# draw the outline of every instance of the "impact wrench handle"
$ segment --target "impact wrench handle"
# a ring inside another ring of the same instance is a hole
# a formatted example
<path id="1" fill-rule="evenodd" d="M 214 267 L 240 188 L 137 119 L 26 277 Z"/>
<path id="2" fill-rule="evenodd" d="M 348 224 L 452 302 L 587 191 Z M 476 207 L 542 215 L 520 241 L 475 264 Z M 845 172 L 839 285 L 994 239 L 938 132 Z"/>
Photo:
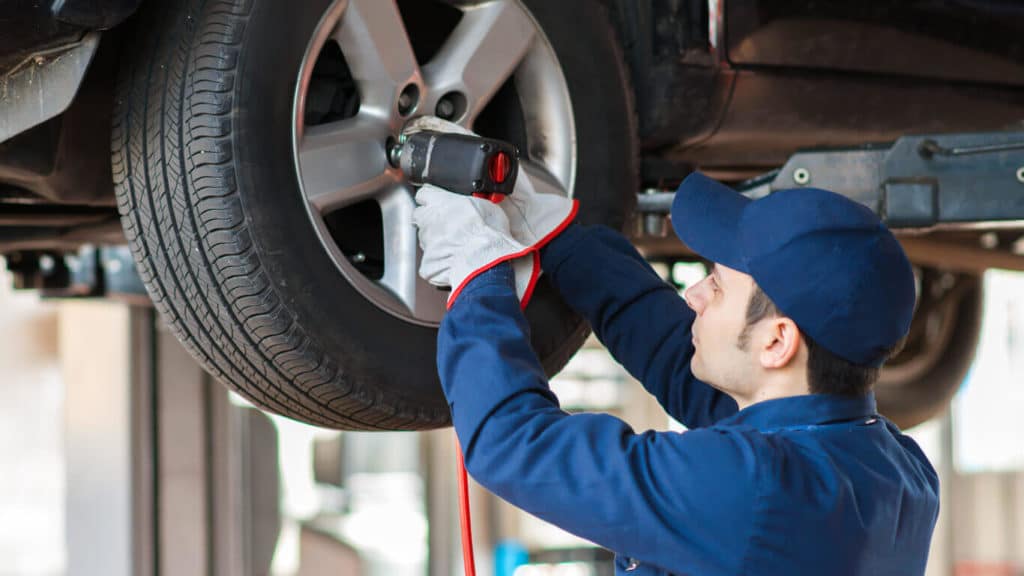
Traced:
<path id="1" fill-rule="evenodd" d="M 430 131 L 421 131 L 404 136 L 400 142 L 388 150 L 389 163 L 401 170 L 413 185 L 431 184 L 458 194 L 487 198 L 498 203 L 502 197 L 513 193 L 518 169 L 518 152 L 515 146 L 502 141 L 461 134 Z"/>

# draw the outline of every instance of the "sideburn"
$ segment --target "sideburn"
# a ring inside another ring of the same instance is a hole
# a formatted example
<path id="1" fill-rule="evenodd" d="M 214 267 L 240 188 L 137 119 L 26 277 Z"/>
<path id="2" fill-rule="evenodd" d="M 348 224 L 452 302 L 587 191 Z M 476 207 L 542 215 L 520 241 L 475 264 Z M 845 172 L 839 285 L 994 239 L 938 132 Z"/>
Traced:
<path id="1" fill-rule="evenodd" d="M 762 319 L 779 316 L 780 312 L 772 300 L 763 292 L 759 286 L 755 283 L 753 289 L 748 305 L 745 321 L 745 325 L 737 339 L 736 345 L 742 351 L 747 352 L 750 344 L 750 336 L 754 325 Z"/>

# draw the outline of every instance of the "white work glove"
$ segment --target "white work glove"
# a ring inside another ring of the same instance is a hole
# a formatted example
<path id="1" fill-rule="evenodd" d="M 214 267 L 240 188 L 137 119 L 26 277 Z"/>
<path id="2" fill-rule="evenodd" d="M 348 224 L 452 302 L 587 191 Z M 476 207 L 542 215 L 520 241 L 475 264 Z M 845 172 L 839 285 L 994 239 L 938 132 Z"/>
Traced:
<path id="1" fill-rule="evenodd" d="M 480 273 L 504 261 L 511 260 L 515 278 L 516 292 L 524 309 L 527 305 L 539 274 L 539 259 L 535 252 L 512 237 L 507 216 L 503 210 L 489 200 L 459 195 L 431 185 L 423 185 L 414 197 L 417 205 L 412 214 L 413 222 L 418 229 L 418 237 L 423 253 L 419 274 L 432 285 L 453 288 L 446 305 L 450 308 L 466 283 Z"/>
<path id="2" fill-rule="evenodd" d="M 578 210 L 578 201 L 560 195 L 561 187 L 553 177 L 537 168 L 533 167 L 527 168 L 520 164 L 514 191 L 499 204 L 508 216 L 513 237 L 534 249 L 538 249 L 555 237 L 574 219 Z"/>
<path id="3" fill-rule="evenodd" d="M 527 167 L 520 163 L 513 193 L 497 203 L 508 217 L 510 231 L 514 239 L 525 246 L 538 249 L 552 239 L 572 221 L 578 209 L 578 201 L 565 197 L 561 185 L 551 176 L 538 167 L 533 166 Z M 412 121 L 403 132 L 408 134 L 424 130 L 477 136 L 473 132 L 457 124 L 431 116 L 423 116 Z"/>

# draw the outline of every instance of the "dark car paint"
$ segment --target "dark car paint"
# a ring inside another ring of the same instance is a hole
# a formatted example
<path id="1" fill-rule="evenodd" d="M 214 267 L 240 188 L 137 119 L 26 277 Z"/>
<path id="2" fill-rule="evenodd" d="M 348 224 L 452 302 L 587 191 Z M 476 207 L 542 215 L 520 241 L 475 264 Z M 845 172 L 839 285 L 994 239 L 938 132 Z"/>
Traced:
<path id="1" fill-rule="evenodd" d="M 718 0 L 646 1 L 611 0 L 612 13 L 633 77 L 644 162 L 644 184 L 670 185 L 675 175 L 696 167 L 724 179 L 742 179 L 779 165 L 796 150 L 809 147 L 853 146 L 874 141 L 891 141 L 908 132 L 986 131 L 1020 127 L 1024 112 L 1024 6 L 1010 0 L 936 2 L 888 0 L 858 2 L 799 0 Z M 780 29 L 793 29 L 791 36 L 775 32 Z"/>
<path id="2" fill-rule="evenodd" d="M 1024 86 L 1024 4 L 1017 0 L 967 0 L 938 2 L 934 0 L 878 0 L 855 2 L 810 2 L 805 0 L 729 0 L 726 15 L 728 59 L 733 66 L 763 66 L 863 72 L 889 75 Z"/>

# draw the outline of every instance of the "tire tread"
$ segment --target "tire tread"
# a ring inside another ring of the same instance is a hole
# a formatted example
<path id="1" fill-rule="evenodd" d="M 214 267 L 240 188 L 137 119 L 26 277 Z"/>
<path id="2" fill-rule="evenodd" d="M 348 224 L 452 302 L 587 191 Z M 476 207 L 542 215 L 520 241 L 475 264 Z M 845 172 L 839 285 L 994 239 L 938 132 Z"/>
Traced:
<path id="1" fill-rule="evenodd" d="M 141 277 L 162 317 L 187 350 L 214 376 L 260 407 L 325 427 L 362 430 L 429 429 L 448 424 L 448 414 L 405 405 L 354 383 L 298 324 L 259 259 L 246 222 L 234 172 L 232 110 L 239 55 L 252 5 L 251 1 L 195 0 L 149 4 L 147 24 L 137 26 L 132 55 L 126 54 L 118 88 L 112 132 L 112 162 L 119 213 Z"/>

